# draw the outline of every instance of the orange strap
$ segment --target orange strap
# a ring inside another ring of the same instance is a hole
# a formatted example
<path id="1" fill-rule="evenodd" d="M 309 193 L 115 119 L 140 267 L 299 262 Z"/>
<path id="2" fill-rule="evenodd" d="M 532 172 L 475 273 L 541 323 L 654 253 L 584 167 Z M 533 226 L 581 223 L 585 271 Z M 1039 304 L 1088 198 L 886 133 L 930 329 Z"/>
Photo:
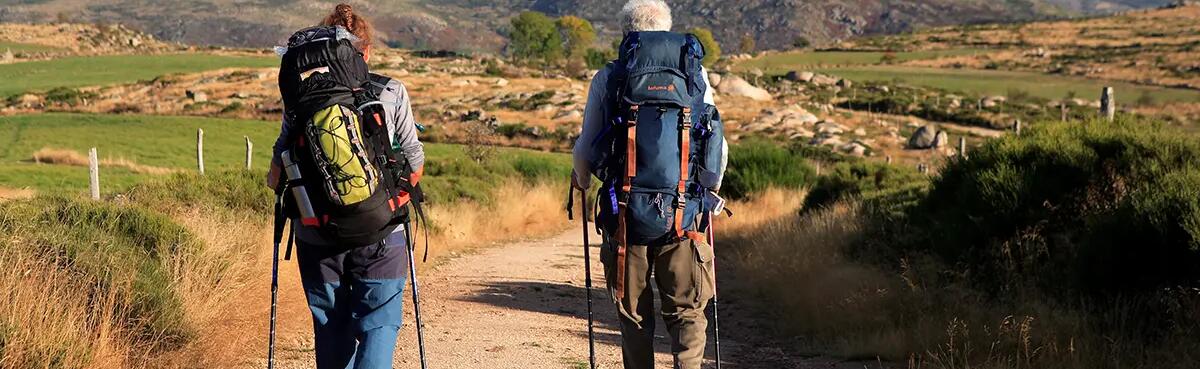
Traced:
<path id="1" fill-rule="evenodd" d="M 618 203 L 619 207 L 618 214 L 618 225 L 615 236 L 618 242 L 618 246 L 616 258 L 617 270 L 615 292 L 620 299 L 625 297 L 626 264 L 627 236 L 627 216 L 628 200 L 632 187 L 632 181 L 637 172 L 636 139 L 636 129 L 639 110 L 638 104 L 630 107 L 631 116 L 627 123 L 626 161 L 627 165 L 626 174 L 623 179 L 621 190 L 621 197 Z"/>
<path id="2" fill-rule="evenodd" d="M 689 177 L 690 141 L 690 133 L 692 124 L 691 119 L 691 108 L 684 108 L 681 113 L 681 123 L 679 127 L 681 157 L 680 166 L 680 179 L 678 184 L 675 208 L 674 226 L 677 238 L 681 240 L 685 237 L 683 226 L 684 209 L 686 205 L 686 183 Z"/>

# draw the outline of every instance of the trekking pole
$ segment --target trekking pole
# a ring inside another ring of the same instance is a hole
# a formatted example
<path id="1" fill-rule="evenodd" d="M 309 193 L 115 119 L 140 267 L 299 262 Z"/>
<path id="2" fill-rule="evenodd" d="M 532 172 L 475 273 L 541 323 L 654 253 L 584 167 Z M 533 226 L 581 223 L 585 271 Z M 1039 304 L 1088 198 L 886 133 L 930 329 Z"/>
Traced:
<path id="1" fill-rule="evenodd" d="M 588 219 L 588 202 L 586 190 L 580 189 L 582 210 L 581 212 L 584 246 L 585 274 L 585 281 L 587 305 L 588 330 L 589 344 L 589 361 L 591 369 L 596 369 L 596 364 L 594 341 L 595 343 L 592 297 L 592 278 L 590 256 L 590 249 Z"/>
<path id="2" fill-rule="evenodd" d="M 713 260 L 714 266 L 714 280 L 713 313 L 714 338 L 716 366 L 717 369 L 721 369 L 721 353 L 720 346 L 719 323 L 719 315 L 718 296 L 716 282 L 716 260 L 715 256 Z M 715 219 L 711 212 L 705 216 L 709 216 L 707 236 L 710 247 L 713 247 L 715 252 L 715 239 L 713 222 Z"/>
<path id="3" fill-rule="evenodd" d="M 406 222 L 404 226 L 405 230 L 405 235 L 408 251 L 409 266 L 410 272 L 410 277 L 412 281 L 412 292 L 418 340 L 419 354 L 422 369 L 427 369 L 425 348 L 421 318 L 419 300 L 419 293 L 417 277 L 415 269 L 415 260 L 414 258 L 415 248 L 411 238 L 412 233 L 411 228 L 411 223 Z"/>
<path id="4" fill-rule="evenodd" d="M 277 201 L 275 205 L 274 243 L 272 272 L 271 293 L 271 299 L 269 331 L 269 342 L 267 368 L 274 369 L 274 355 L 276 339 L 276 320 L 277 316 L 279 261 L 280 245 L 283 239 L 283 234 L 285 227 L 286 218 L 283 212 L 283 202 L 286 186 L 281 186 L 281 189 L 277 193 Z"/>

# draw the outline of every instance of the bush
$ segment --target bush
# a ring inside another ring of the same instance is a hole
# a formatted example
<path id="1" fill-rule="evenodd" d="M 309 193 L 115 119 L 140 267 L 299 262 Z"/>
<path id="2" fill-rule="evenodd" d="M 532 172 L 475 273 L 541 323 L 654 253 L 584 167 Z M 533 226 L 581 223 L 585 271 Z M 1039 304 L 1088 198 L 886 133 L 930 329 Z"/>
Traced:
<path id="1" fill-rule="evenodd" d="M 1057 124 L 1047 123 L 1022 136 L 991 141 L 974 151 L 969 160 L 952 162 L 934 183 L 928 197 L 910 212 L 909 230 L 921 230 L 905 241 L 906 247 L 927 250 L 970 271 L 974 281 L 989 290 L 1003 290 L 1033 284 L 1037 289 L 1060 296 L 1150 292 L 1162 287 L 1197 283 L 1200 278 L 1200 192 L 1200 140 L 1172 133 L 1157 125 L 1124 121 L 1116 123 Z"/>
<path id="2" fill-rule="evenodd" d="M 690 30 L 689 32 L 698 38 L 704 49 L 705 53 L 702 63 L 705 67 L 712 67 L 720 58 L 722 51 L 720 46 L 709 29 L 697 27 Z"/>
<path id="3" fill-rule="evenodd" d="M 897 189 L 905 189 L 922 186 L 928 182 L 927 177 L 908 167 L 895 166 L 877 162 L 856 161 L 836 163 L 830 171 L 819 178 L 815 186 L 811 189 L 805 202 L 805 209 L 815 209 L 827 206 L 841 200 L 868 195 L 872 195 L 878 192 Z"/>
<path id="4" fill-rule="evenodd" d="M 742 199 L 771 187 L 799 188 L 811 185 L 815 179 L 815 169 L 807 163 L 803 154 L 765 141 L 748 141 L 731 147 L 729 154 L 729 163 L 722 190 L 722 194 L 732 199 Z"/>

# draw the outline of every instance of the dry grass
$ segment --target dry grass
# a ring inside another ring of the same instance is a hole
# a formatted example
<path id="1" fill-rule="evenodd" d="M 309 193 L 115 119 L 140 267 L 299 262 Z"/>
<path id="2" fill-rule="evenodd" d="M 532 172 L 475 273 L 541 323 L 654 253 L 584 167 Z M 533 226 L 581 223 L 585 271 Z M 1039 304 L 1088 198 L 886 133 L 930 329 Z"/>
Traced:
<path id="1" fill-rule="evenodd" d="M 0 243 L 0 279 L 0 368 L 10 369 L 49 368 L 137 368 L 136 357 L 141 353 L 137 347 L 130 347 L 128 333 L 122 328 L 125 315 L 116 307 L 130 301 L 129 288 L 102 288 L 99 281 L 85 277 L 62 266 L 62 260 L 35 253 L 19 245 L 21 239 L 15 239 Z"/>
<path id="2" fill-rule="evenodd" d="M 770 188 L 762 192 L 751 195 L 748 199 L 740 201 L 734 201 L 727 204 L 727 208 L 734 212 L 734 217 L 717 217 L 716 225 L 720 232 L 736 232 L 759 226 L 797 212 L 802 207 L 805 197 L 805 191 L 790 189 Z"/>
<path id="3" fill-rule="evenodd" d="M 38 163 L 85 167 L 89 166 L 89 160 L 87 155 L 68 149 L 42 148 L 32 154 L 31 161 Z M 123 168 L 139 174 L 149 174 L 156 175 L 171 174 L 180 171 L 176 169 L 159 167 L 139 164 L 130 159 L 122 158 L 102 158 L 98 164 L 103 167 L 110 167 Z"/>
<path id="4" fill-rule="evenodd" d="M 550 235 L 567 227 L 566 215 L 564 211 L 565 191 L 559 191 L 561 184 L 542 183 L 531 184 L 521 181 L 509 181 L 496 189 L 495 204 L 485 205 L 467 201 L 454 202 L 442 207 L 431 206 L 428 210 L 431 224 L 430 254 L 432 258 L 448 255 L 454 251 L 495 242 Z"/>
<path id="5" fill-rule="evenodd" d="M 7 200 L 11 200 L 26 199 L 31 198 L 35 195 L 35 191 L 31 189 L 26 188 L 16 189 L 12 188 L 0 187 L 0 203 Z"/>
<path id="6" fill-rule="evenodd" d="M 777 321 L 780 332 L 807 344 L 806 350 L 851 359 L 880 360 L 911 368 L 957 369 L 1042 368 L 1086 369 L 1105 368 L 1194 368 L 1200 361 L 1200 341 L 1194 340 L 1194 332 L 1200 331 L 1200 289 L 1168 289 L 1154 296 L 1124 299 L 1088 308 L 1049 302 L 1054 300 L 1026 291 L 1013 291 L 998 299 L 971 289 L 970 285 L 932 258 L 914 255 L 889 262 L 886 257 L 860 248 L 870 223 L 858 204 L 839 203 L 824 209 L 787 216 L 752 227 L 735 228 L 728 242 L 737 255 L 733 261 L 739 287 L 757 294 L 757 299 Z M 1169 327 L 1149 327 L 1142 313 L 1149 301 L 1169 301 L 1171 322 Z"/>
<path id="7" fill-rule="evenodd" d="M 263 245 L 270 242 L 270 229 L 258 218 L 245 214 L 222 214 L 218 212 L 192 209 L 172 216 L 197 236 L 206 245 L 202 251 L 189 257 L 178 257 L 170 260 L 174 287 L 182 302 L 186 324 L 197 331 L 197 336 L 180 349 L 155 358 L 152 367 L 182 367 L 205 368 L 231 367 L 243 358 L 259 353 L 265 345 L 265 335 L 260 327 L 267 308 L 267 302 L 263 295 L 269 275 L 262 273 L 264 265 L 269 265 L 271 255 Z"/>

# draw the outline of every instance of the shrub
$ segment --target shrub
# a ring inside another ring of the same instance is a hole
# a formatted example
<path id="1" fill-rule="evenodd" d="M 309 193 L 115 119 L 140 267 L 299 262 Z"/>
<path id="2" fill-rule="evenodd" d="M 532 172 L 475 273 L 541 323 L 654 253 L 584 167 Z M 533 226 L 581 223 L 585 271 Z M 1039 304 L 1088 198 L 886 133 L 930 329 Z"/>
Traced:
<path id="1" fill-rule="evenodd" d="M 811 189 L 805 203 L 805 209 L 814 209 L 824 207 L 840 200 L 867 195 L 872 195 L 877 192 L 898 189 L 907 189 L 915 186 L 919 187 L 928 182 L 927 177 L 908 167 L 895 166 L 877 162 L 856 161 L 837 163 L 825 174 L 818 179 L 815 186 Z"/>
<path id="2" fill-rule="evenodd" d="M 805 156 L 799 153 L 768 142 L 755 140 L 742 143 L 731 147 L 729 154 L 729 162 L 721 193 L 732 199 L 741 199 L 771 187 L 799 188 L 811 185 L 815 178 L 815 169 L 805 161 Z"/>
<path id="3" fill-rule="evenodd" d="M 689 32 L 698 38 L 704 49 L 706 55 L 702 61 L 702 64 L 707 67 L 711 67 L 719 60 L 722 53 L 721 47 L 712 34 L 711 30 L 704 28 L 698 27 L 690 30 Z"/>
<path id="4" fill-rule="evenodd" d="M 1200 192 L 1200 140 L 1169 132 L 1157 125 L 1126 121 L 1114 123 L 1058 124 L 1048 122 L 1024 135 L 991 141 L 974 151 L 969 160 L 952 162 L 934 182 L 929 196 L 910 212 L 909 230 L 921 230 L 904 244 L 913 249 L 927 249 L 952 263 L 968 267 L 976 282 L 990 290 L 1013 288 L 1032 282 L 1041 290 L 1056 294 L 1146 293 L 1160 287 L 1194 283 L 1200 279 Z"/>

